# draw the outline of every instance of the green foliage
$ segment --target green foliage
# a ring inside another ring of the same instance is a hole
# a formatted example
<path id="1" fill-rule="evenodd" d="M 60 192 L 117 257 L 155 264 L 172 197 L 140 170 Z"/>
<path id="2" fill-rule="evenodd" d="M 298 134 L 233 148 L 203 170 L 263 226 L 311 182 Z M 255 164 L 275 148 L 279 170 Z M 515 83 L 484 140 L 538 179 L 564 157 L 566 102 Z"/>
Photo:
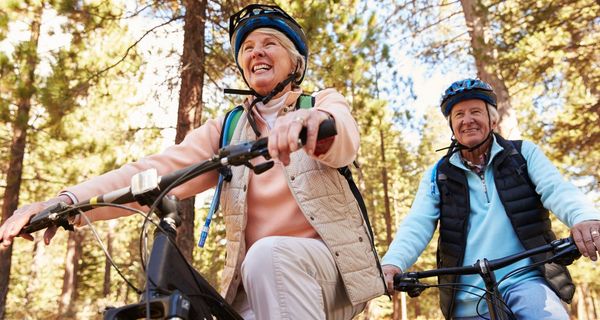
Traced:
<path id="1" fill-rule="evenodd" d="M 63 14 L 67 18 L 58 26 L 48 21 L 47 32 L 41 35 L 39 43 L 47 43 L 58 36 L 69 37 L 65 45 L 44 52 L 28 41 L 15 43 L 12 52 L 2 52 L 0 62 L 2 76 L 0 93 L 2 104 L 2 132 L 9 132 L 13 121 L 26 121 L 30 127 L 20 196 L 22 203 L 29 203 L 52 197 L 62 188 L 82 180 L 86 176 L 96 175 L 136 156 L 123 146 L 123 139 L 131 139 L 127 135 L 129 127 L 124 120 L 131 104 L 124 102 L 136 89 L 127 86 L 136 75 L 141 62 L 132 55 L 120 65 L 114 65 L 114 61 L 120 58 L 131 41 L 122 32 L 127 29 L 118 21 L 109 19 L 101 23 L 92 17 L 111 12 L 107 2 L 93 5 L 92 9 L 76 8 L 77 12 L 67 12 L 65 7 L 45 7 L 46 14 Z M 65 247 L 59 244 L 67 242 L 64 234 L 59 233 L 53 241 L 56 245 L 46 248 L 41 242 L 33 247 L 16 244 L 10 289 L 7 318 L 39 318 L 43 315 L 54 314 L 58 311 L 56 301 L 61 292 L 65 251 Z M 82 300 L 95 301 L 94 296 L 99 297 L 97 282 L 103 275 L 103 259 L 100 251 L 90 249 L 91 241 L 89 235 L 84 245 L 79 296 Z M 14 119 L 16 101 L 31 94 L 32 116 L 28 119 Z M 35 86 L 22 86 L 18 76 L 29 71 L 25 62 L 35 58 L 41 70 L 35 70 Z M 27 11 L 17 6 L 9 15 L 8 27 L 16 28 L 16 20 L 23 20 Z M 2 141 L 2 160 L 10 154 L 4 148 L 10 141 Z M 57 28 L 71 33 L 57 32 Z M 132 250 L 121 250 L 125 252 L 136 252 Z"/>
<path id="2" fill-rule="evenodd" d="M 541 142 L 551 159 L 560 164 L 561 169 L 570 175 L 587 178 L 586 189 L 597 192 L 598 188 L 600 155 L 599 151 L 600 131 L 597 124 L 600 119 L 600 73 L 596 66 L 600 60 L 599 54 L 600 26 L 597 18 L 600 13 L 600 6 L 596 1 L 506 1 L 492 8 L 493 17 L 498 27 L 494 32 L 497 36 L 498 58 L 498 65 L 513 89 L 515 99 L 522 101 L 527 107 L 523 114 L 531 116 L 522 118 L 521 128 L 535 127 L 529 131 L 532 138 Z M 537 114 L 550 115 L 541 117 Z"/>

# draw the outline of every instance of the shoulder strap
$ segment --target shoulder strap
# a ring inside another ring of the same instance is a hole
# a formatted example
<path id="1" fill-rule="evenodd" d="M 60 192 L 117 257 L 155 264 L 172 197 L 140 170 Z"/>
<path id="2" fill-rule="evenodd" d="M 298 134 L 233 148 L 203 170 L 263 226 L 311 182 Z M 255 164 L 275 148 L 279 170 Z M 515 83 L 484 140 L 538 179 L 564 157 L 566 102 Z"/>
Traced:
<path id="1" fill-rule="evenodd" d="M 297 98 L 296 105 L 296 110 L 299 109 L 311 109 L 315 104 L 315 97 L 310 95 L 303 94 L 302 93 L 298 99 Z"/>
<path id="2" fill-rule="evenodd" d="M 522 177 L 530 186 L 535 191 L 535 184 L 531 180 L 528 173 L 527 165 L 527 161 L 523 156 L 521 151 L 522 145 L 523 140 L 509 140 L 510 144 L 514 147 L 514 151 L 509 155 L 515 166 L 518 175 Z"/>
<path id="3" fill-rule="evenodd" d="M 448 157 L 446 155 L 438 160 L 432 169 L 431 175 L 430 178 L 430 182 L 431 188 L 430 186 L 431 196 L 435 195 L 435 191 L 438 180 L 438 168 L 441 163 Z"/>
<path id="4" fill-rule="evenodd" d="M 219 207 L 220 196 L 222 187 L 224 181 L 230 181 L 232 177 L 231 168 L 223 168 L 220 172 L 215 190 L 208 213 L 203 226 L 198 244 L 199 247 L 203 248 L 208 235 L 213 215 L 215 214 Z M 221 131 L 219 143 L 219 148 L 229 145 L 237 124 L 241 115 L 243 112 L 243 106 L 238 106 L 226 113 Z"/>
<path id="5" fill-rule="evenodd" d="M 238 122 L 243 112 L 243 107 L 240 105 L 229 111 L 227 113 L 224 119 L 220 137 L 220 142 L 219 147 L 221 148 L 225 146 L 229 145 L 230 142 Z"/>

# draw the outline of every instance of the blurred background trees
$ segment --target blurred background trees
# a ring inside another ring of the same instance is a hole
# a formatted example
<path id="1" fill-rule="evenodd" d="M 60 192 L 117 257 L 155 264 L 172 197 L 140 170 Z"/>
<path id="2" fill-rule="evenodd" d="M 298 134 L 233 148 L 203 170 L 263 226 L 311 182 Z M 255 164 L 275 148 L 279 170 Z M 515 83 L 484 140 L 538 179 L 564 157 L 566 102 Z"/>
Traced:
<path id="1" fill-rule="evenodd" d="M 438 108 L 440 94 L 452 81 L 466 77 L 479 77 L 493 84 L 499 94 L 502 134 L 529 139 L 539 144 L 565 175 L 597 202 L 600 158 L 600 56 L 600 5 L 594 0 L 529 1 L 361 1 L 357 0 L 301 1 L 276 1 L 302 24 L 308 37 L 311 54 L 304 89 L 309 92 L 332 86 L 346 96 L 361 130 L 362 144 L 354 176 L 365 197 L 380 254 L 384 253 L 412 202 L 421 174 L 442 155 L 433 150 L 447 146 L 451 134 Z M 5 220 L 19 205 L 47 199 L 65 187 L 166 147 L 209 118 L 221 115 L 242 100 L 236 96 L 223 96 L 222 88 L 245 86 L 237 74 L 228 43 L 228 16 L 250 1 L 215 0 L 189 1 L 105 1 L 29 0 L 0 3 L 0 200 Z M 138 296 L 110 269 L 89 227 L 73 233 L 59 232 L 49 247 L 41 243 L 41 234 L 35 234 L 35 242 L 17 241 L 11 249 L 0 252 L 0 318 L 98 318 L 104 307 L 134 302 Z M 186 227 L 177 240 L 188 257 L 216 287 L 224 261 L 224 227 L 219 213 L 215 216 L 206 246 L 202 250 L 195 247 L 211 195 L 210 190 L 189 203 Z M 126 277 L 140 287 L 143 282 L 138 245 L 141 220 L 135 215 L 118 220 L 94 223 L 100 237 Z M 361 319 L 441 318 L 434 289 L 413 300 L 396 295 L 391 303 L 386 297 L 371 301 Z M 594 264 L 581 260 L 570 268 L 580 288 L 570 310 L 573 320 L 598 318 L 598 289 Z M 435 238 L 413 269 L 429 269 L 435 266 Z M 567 230 L 557 221 L 554 228 L 564 236 Z"/>

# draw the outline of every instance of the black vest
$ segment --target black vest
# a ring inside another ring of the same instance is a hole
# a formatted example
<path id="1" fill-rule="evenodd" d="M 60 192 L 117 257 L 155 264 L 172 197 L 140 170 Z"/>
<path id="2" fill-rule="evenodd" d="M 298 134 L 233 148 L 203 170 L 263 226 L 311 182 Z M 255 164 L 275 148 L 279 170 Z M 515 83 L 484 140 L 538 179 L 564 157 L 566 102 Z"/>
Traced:
<path id="1" fill-rule="evenodd" d="M 547 244 L 556 239 L 555 235 L 551 230 L 551 224 L 548 211 L 543 207 L 539 196 L 535 191 L 535 187 L 529 178 L 525 160 L 520 152 L 521 141 L 507 141 L 495 133 L 496 140 L 504 150 L 497 154 L 492 163 L 495 185 L 501 201 L 516 233 L 524 248 L 528 249 Z M 449 156 L 445 156 L 440 162 L 437 169 L 437 184 L 440 191 L 440 232 L 437 255 L 438 268 L 462 266 L 466 242 L 468 221 L 470 213 L 469 195 L 466 175 L 463 170 L 449 163 Z M 538 268 L 549 284 L 559 297 L 569 304 L 576 290 L 566 267 L 552 263 L 543 265 Z M 454 311 L 455 295 L 456 291 L 449 288 L 440 288 L 440 306 L 446 319 L 450 319 Z M 457 276 L 442 276 L 438 278 L 439 284 L 456 283 Z M 552 254 L 550 253 L 536 255 L 531 258 L 535 262 L 541 261 Z"/>

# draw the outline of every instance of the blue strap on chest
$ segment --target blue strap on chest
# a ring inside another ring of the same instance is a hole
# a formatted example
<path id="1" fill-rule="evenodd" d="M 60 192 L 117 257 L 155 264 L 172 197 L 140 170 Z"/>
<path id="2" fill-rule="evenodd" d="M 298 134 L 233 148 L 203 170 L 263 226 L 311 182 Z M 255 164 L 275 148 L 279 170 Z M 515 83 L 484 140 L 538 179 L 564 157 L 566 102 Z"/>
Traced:
<path id="1" fill-rule="evenodd" d="M 225 179 L 224 173 L 220 173 L 218 177 L 218 181 L 212 201 L 202 230 L 198 244 L 199 247 L 203 248 L 208 235 L 212 218 L 218 209 L 222 186 Z M 238 106 L 226 114 L 224 123 L 221 134 L 219 147 L 221 148 L 228 145 L 231 140 L 234 131 L 238 121 L 243 111 L 243 107 Z"/>
<path id="2" fill-rule="evenodd" d="M 444 159 L 445 158 L 441 158 L 441 159 L 437 161 L 432 170 L 431 175 L 430 183 L 431 187 L 431 195 L 434 196 L 435 194 L 436 187 L 437 183 L 437 175 L 438 167 L 440 164 Z"/>

